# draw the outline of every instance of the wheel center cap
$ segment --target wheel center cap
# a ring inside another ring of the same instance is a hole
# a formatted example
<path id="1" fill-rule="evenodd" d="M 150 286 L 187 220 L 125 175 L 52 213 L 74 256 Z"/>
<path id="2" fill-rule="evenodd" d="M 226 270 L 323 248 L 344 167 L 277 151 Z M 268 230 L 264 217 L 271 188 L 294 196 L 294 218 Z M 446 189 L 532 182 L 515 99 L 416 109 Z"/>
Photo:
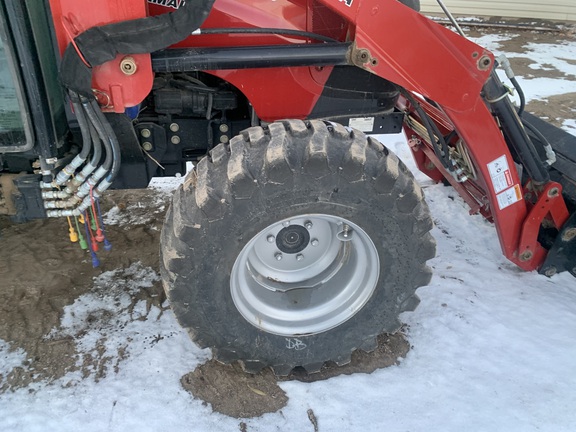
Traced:
<path id="1" fill-rule="evenodd" d="M 288 254 L 295 254 L 302 251 L 308 246 L 310 239 L 310 235 L 307 229 L 300 225 L 292 225 L 283 228 L 276 236 L 276 245 L 281 252 Z"/>

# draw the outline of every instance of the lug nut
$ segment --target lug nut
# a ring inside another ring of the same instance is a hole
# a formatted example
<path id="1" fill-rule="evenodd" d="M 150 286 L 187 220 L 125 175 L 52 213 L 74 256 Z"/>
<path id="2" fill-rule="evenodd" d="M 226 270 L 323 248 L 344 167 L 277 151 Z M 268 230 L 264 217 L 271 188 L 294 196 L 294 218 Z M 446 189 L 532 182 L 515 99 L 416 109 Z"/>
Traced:
<path id="1" fill-rule="evenodd" d="M 304 255 L 302 254 L 297 254 L 296 256 L 296 260 L 298 261 L 302 261 L 304 259 Z"/>
<path id="2" fill-rule="evenodd" d="M 141 136 L 145 138 L 149 138 L 151 135 L 151 131 L 148 129 L 142 129 L 140 132 Z"/>
<path id="3" fill-rule="evenodd" d="M 308 230 L 312 229 L 313 225 L 311 221 L 306 221 L 304 225 Z"/>
<path id="4" fill-rule="evenodd" d="M 275 254 L 275 257 L 277 261 L 283 260 L 282 259 L 283 257 L 282 253 L 279 252 Z"/>
<path id="5" fill-rule="evenodd" d="M 319 242 L 318 239 L 312 239 L 311 241 L 311 245 L 314 246 L 318 246 Z"/>
<path id="6" fill-rule="evenodd" d="M 290 221 L 285 221 L 281 224 L 285 227 L 286 227 L 290 225 Z"/>
<path id="7" fill-rule="evenodd" d="M 275 241 L 275 237 L 273 235 L 269 235 L 267 236 L 267 240 L 269 243 L 273 243 Z"/>

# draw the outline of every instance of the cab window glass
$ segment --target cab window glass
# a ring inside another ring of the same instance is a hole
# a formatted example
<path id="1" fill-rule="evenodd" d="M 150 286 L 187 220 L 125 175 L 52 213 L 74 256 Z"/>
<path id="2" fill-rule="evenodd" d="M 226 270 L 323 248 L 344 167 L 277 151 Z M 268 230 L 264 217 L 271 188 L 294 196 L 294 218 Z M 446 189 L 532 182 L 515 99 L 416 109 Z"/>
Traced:
<path id="1" fill-rule="evenodd" d="M 26 141 L 23 119 L 16 89 L 16 85 L 13 78 L 4 41 L 0 37 L 0 146 L 5 146 L 20 145 Z"/>

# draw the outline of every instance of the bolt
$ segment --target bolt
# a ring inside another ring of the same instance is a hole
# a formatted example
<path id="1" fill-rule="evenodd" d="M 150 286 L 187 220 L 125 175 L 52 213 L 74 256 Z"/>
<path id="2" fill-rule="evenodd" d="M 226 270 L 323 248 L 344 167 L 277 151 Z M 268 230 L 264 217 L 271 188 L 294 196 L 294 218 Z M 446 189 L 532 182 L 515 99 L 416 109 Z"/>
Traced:
<path id="1" fill-rule="evenodd" d="M 172 136 L 171 141 L 171 143 L 176 145 L 180 143 L 180 137 L 179 137 L 175 135 L 176 136 Z"/>
<path id="2" fill-rule="evenodd" d="M 282 260 L 283 256 L 282 253 L 279 252 L 275 254 L 275 259 L 278 261 Z"/>
<path id="3" fill-rule="evenodd" d="M 568 242 L 569 241 L 573 240 L 576 236 L 576 228 L 567 228 L 562 235 L 562 241 Z"/>
<path id="4" fill-rule="evenodd" d="M 220 138 L 220 142 L 223 143 L 227 143 L 229 140 L 228 136 L 224 135 L 221 135 Z"/>
<path id="5" fill-rule="evenodd" d="M 350 241 L 352 238 L 352 231 L 349 225 L 345 224 L 343 224 L 342 231 L 341 231 L 337 234 L 337 238 L 341 241 Z"/>
<path id="6" fill-rule="evenodd" d="M 489 56 L 482 56 L 478 61 L 478 69 L 481 70 L 487 70 L 491 64 L 491 60 Z"/>
<path id="7" fill-rule="evenodd" d="M 219 127 L 220 132 L 225 133 L 229 131 L 229 126 L 226 124 L 221 124 Z"/>
<path id="8" fill-rule="evenodd" d="M 311 241 L 311 245 L 315 247 L 316 245 L 317 247 L 319 243 L 318 239 L 312 239 Z"/>
<path id="9" fill-rule="evenodd" d="M 549 277 L 554 276 L 557 272 L 557 268 L 553 266 L 552 266 L 548 268 L 544 271 L 545 276 Z"/>
<path id="10" fill-rule="evenodd" d="M 149 152 L 150 151 L 153 149 L 153 146 L 151 142 L 144 142 L 142 145 L 142 147 L 144 150 Z"/>
<path id="11" fill-rule="evenodd" d="M 290 225 L 290 221 L 285 221 L 281 224 L 285 227 L 286 227 Z"/>
<path id="12" fill-rule="evenodd" d="M 296 260 L 298 261 L 302 261 L 304 259 L 304 255 L 302 254 L 297 254 L 296 256 Z"/>
<path id="13" fill-rule="evenodd" d="M 120 63 L 120 68 L 122 72 L 126 75 L 133 75 L 137 70 L 137 66 L 135 61 L 133 57 L 127 56 L 122 59 Z"/>
<path id="14" fill-rule="evenodd" d="M 306 221 L 304 225 L 307 228 L 305 229 L 311 230 L 313 226 L 313 223 L 310 221 Z"/>
<path id="15" fill-rule="evenodd" d="M 520 255 L 520 260 L 523 261 L 529 261 L 531 258 L 532 260 L 533 255 L 532 251 L 528 250 L 527 250 Z"/>
<path id="16" fill-rule="evenodd" d="M 169 127 L 170 131 L 174 132 L 178 132 L 179 130 L 179 125 L 176 123 L 171 123 Z"/>
<path id="17" fill-rule="evenodd" d="M 275 240 L 275 239 L 274 235 L 269 235 L 267 236 L 267 240 L 269 243 L 273 243 Z"/>
<path id="18" fill-rule="evenodd" d="M 559 195 L 559 189 L 556 187 L 549 189 L 547 196 L 551 198 L 555 197 Z"/>
<path id="19" fill-rule="evenodd" d="M 140 132 L 141 136 L 145 138 L 149 138 L 151 135 L 151 131 L 148 129 L 142 129 Z"/>
<path id="20" fill-rule="evenodd" d="M 346 224 L 344 224 L 343 227 L 343 236 L 344 238 L 348 238 L 349 236 L 350 227 Z"/>

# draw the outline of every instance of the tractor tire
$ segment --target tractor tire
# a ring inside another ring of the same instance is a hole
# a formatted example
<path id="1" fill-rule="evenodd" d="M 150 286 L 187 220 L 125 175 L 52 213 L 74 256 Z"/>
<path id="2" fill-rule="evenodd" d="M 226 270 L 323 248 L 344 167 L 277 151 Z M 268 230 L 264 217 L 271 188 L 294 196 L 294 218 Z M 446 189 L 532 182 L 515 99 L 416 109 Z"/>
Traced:
<path id="1" fill-rule="evenodd" d="M 178 320 L 199 346 L 212 348 L 214 357 L 222 363 L 240 362 L 245 371 L 255 373 L 269 365 L 277 375 L 287 375 L 294 367 L 301 366 L 309 373 L 318 372 L 326 360 L 342 365 L 348 363 L 355 349 L 374 350 L 378 334 L 399 330 L 399 313 L 413 310 L 419 302 L 414 290 L 430 281 L 431 273 L 425 262 L 435 255 L 435 241 L 429 232 L 433 225 L 421 189 L 403 163 L 382 144 L 358 131 L 324 121 L 284 121 L 245 130 L 226 144 L 220 144 L 201 160 L 174 195 L 161 235 L 161 271 L 167 296 Z"/>

